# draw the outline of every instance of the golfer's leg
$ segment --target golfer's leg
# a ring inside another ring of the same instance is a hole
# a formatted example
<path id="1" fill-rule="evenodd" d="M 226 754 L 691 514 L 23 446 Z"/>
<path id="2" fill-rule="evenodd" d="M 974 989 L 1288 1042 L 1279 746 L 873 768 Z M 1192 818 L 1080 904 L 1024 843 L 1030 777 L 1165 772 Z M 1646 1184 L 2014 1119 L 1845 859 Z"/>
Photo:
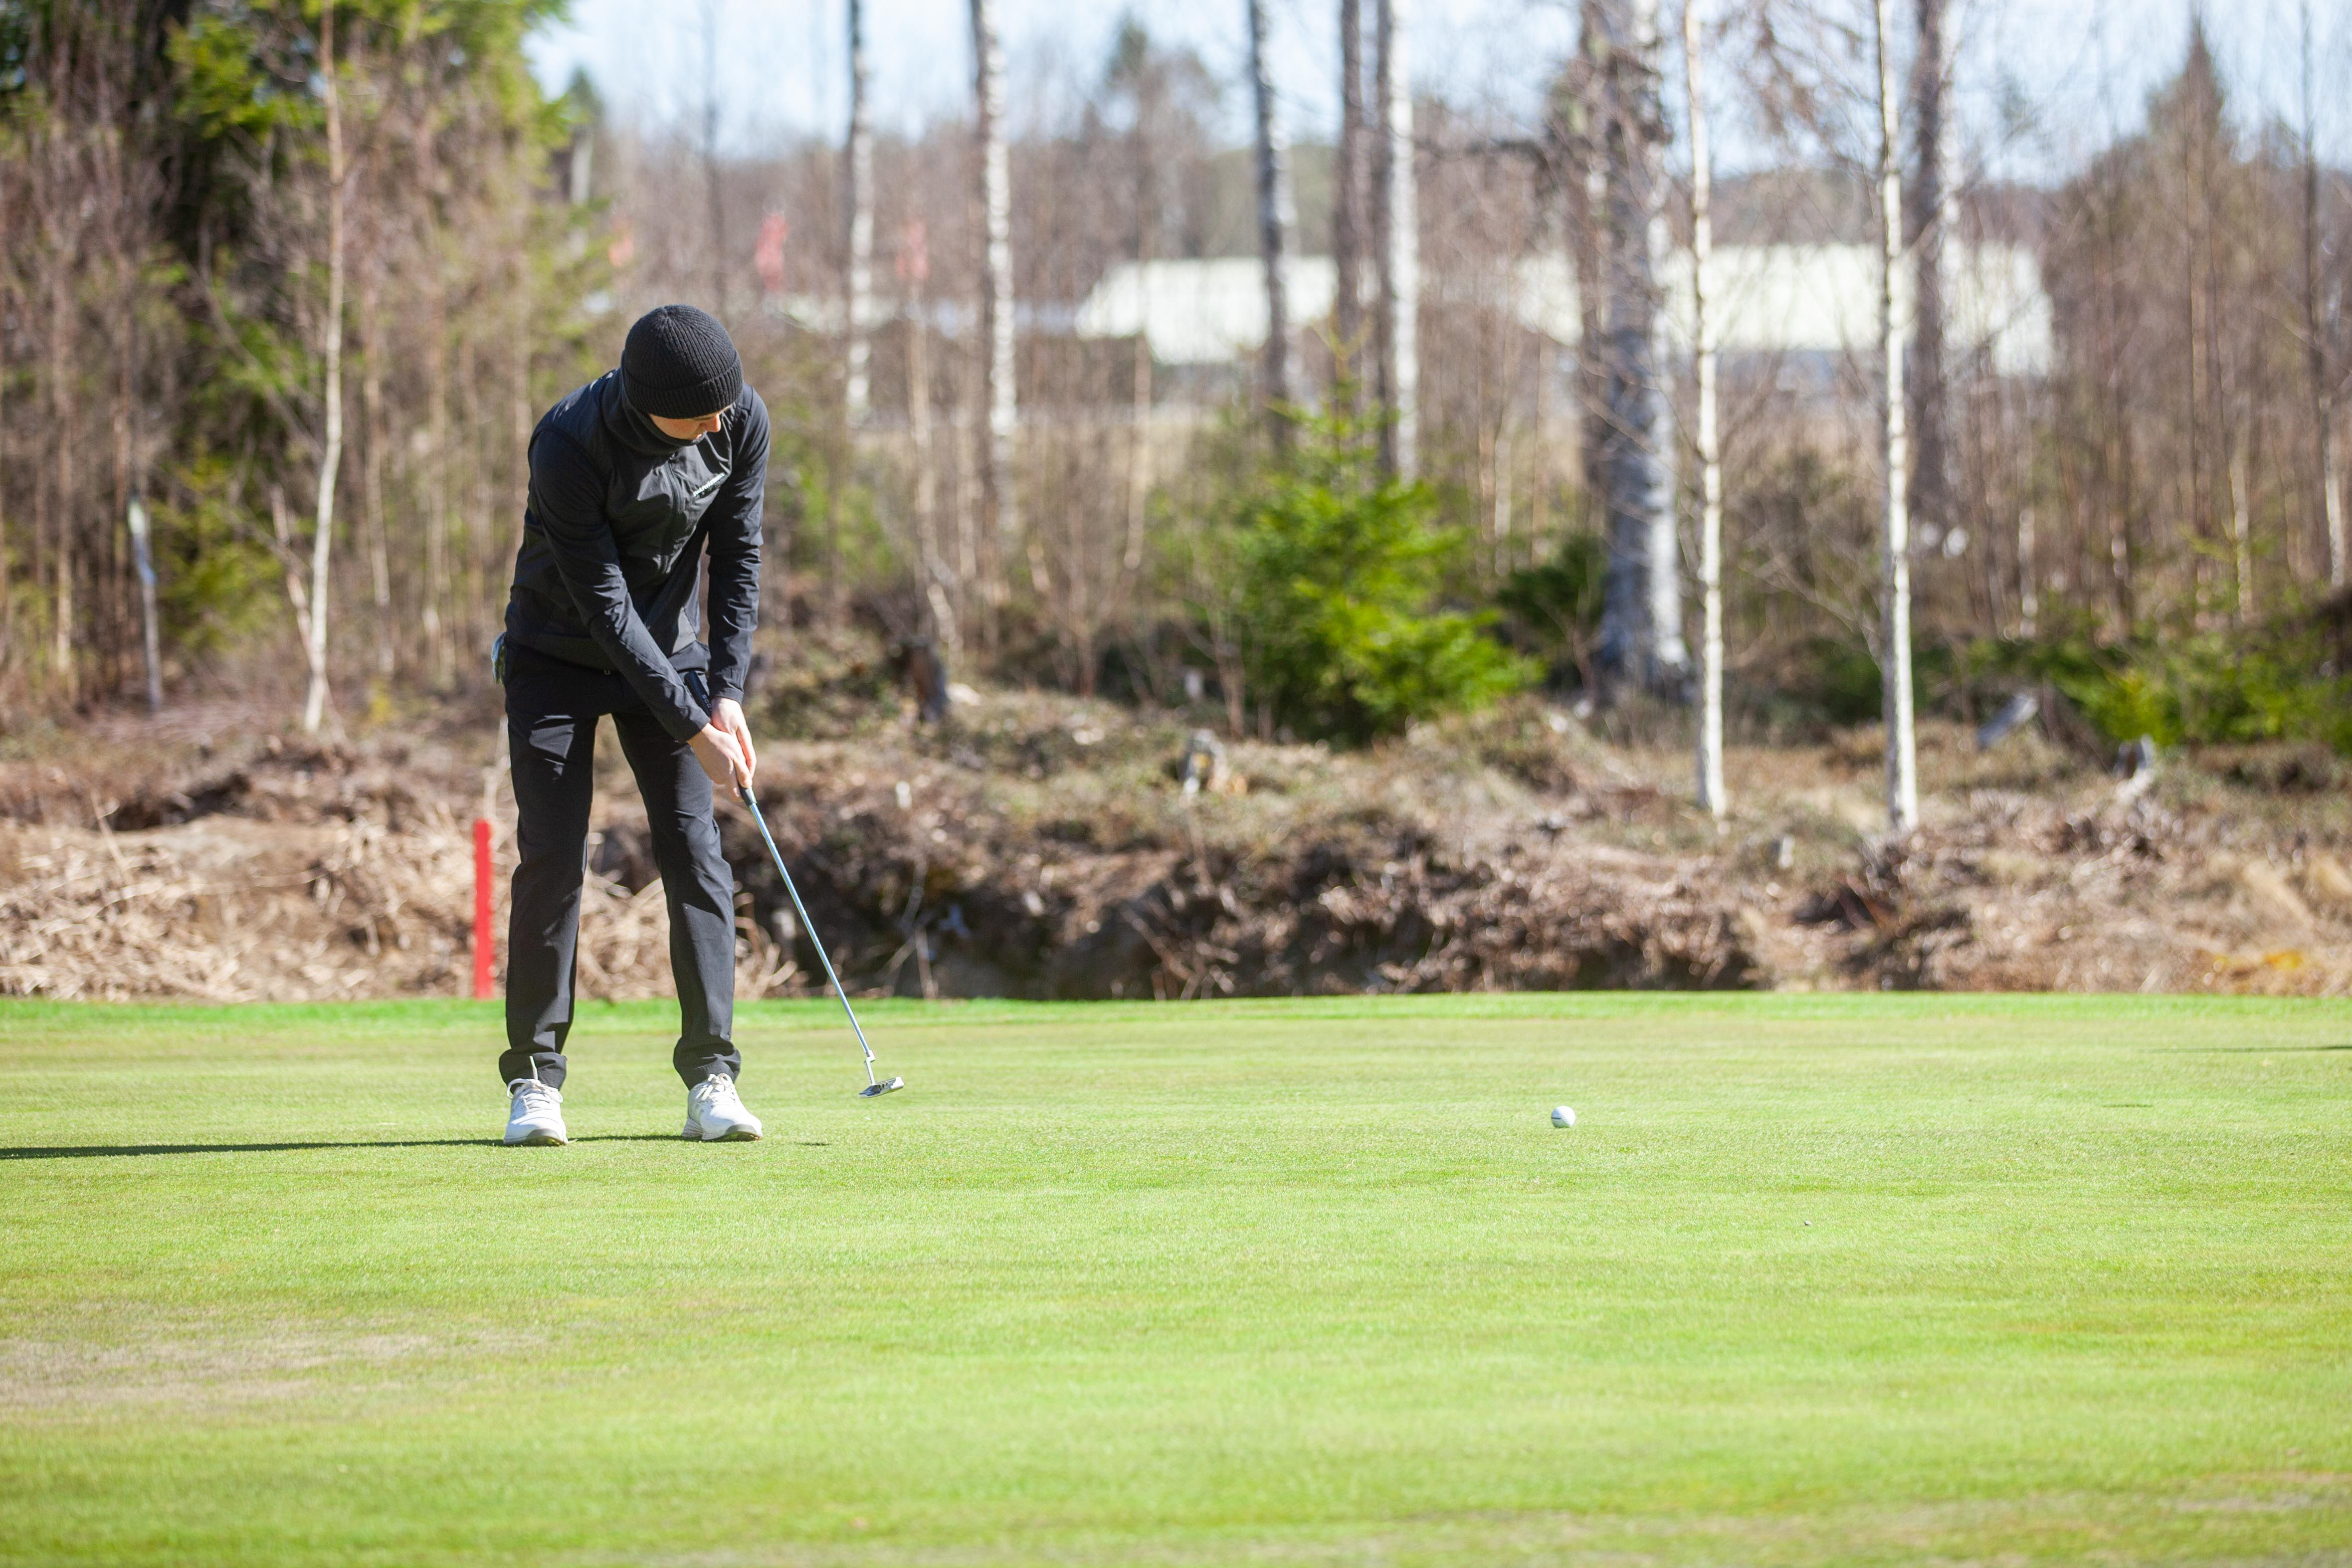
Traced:
<path id="1" fill-rule="evenodd" d="M 688 745 L 672 738 L 648 712 L 625 709 L 614 714 L 616 729 L 645 801 L 656 864 L 663 881 L 668 914 L 671 961 L 680 1005 L 681 1034 L 674 1052 L 675 1068 L 689 1089 L 716 1074 L 736 1078 L 741 1062 L 731 1039 L 735 934 L 732 873 L 722 854 L 710 784 Z"/>
<path id="2" fill-rule="evenodd" d="M 565 702 L 561 675 L 537 670 L 509 684 L 511 771 L 517 805 L 520 860 L 512 880 L 506 1005 L 508 1046 L 499 1061 L 502 1083 L 528 1078 L 560 1088 L 567 1069 L 563 1049 L 573 1014 L 573 978 L 586 841 L 593 795 L 593 761 L 598 705 L 593 700 Z"/>

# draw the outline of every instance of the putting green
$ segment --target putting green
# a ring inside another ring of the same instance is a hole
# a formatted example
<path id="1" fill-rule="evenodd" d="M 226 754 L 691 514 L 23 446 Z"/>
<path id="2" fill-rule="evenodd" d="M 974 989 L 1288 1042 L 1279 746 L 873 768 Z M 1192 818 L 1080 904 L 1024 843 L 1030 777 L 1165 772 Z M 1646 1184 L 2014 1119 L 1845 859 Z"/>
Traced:
<path id="1" fill-rule="evenodd" d="M 745 1096 L 771 1130 L 762 1144 L 683 1145 L 662 1007 L 591 1007 L 573 1037 L 569 1149 L 499 1148 L 495 1008 L 455 1004 L 223 1009 L 0 1005 L 0 1563 L 2352 1563 L 2352 1005 L 2095 998 L 1538 996 L 1163 1005 L 877 1005 L 869 1032 L 908 1092 L 863 1103 L 854 1044 L 824 1005 L 747 1008 Z"/>

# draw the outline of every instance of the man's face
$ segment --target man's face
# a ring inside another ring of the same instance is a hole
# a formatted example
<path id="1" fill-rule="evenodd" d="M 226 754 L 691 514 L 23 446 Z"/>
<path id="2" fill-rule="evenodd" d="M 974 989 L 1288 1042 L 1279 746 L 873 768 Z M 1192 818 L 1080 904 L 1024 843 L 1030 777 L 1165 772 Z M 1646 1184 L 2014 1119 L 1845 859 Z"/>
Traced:
<path id="1" fill-rule="evenodd" d="M 720 428 L 724 410 L 684 420 L 656 416 L 647 416 L 657 429 L 671 439 L 684 441 L 696 439 L 704 435 L 715 433 Z"/>

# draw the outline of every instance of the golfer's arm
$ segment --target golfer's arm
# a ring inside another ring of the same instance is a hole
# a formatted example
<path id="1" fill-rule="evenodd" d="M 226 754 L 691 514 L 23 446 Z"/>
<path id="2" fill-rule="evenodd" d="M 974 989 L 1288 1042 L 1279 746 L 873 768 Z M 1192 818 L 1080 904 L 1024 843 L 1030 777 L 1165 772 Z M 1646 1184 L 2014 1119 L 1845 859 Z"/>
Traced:
<path id="1" fill-rule="evenodd" d="M 560 466 L 563 456 L 560 443 L 535 443 L 532 453 L 534 515 L 550 538 L 560 574 L 592 637 L 675 739 L 688 742 L 707 726 L 709 719 L 649 633 L 634 605 L 609 522 L 589 491 Z"/>
<path id="2" fill-rule="evenodd" d="M 731 699 L 740 702 L 747 681 L 759 607 L 762 521 L 770 430 L 765 407 L 754 392 L 748 400 L 747 416 L 728 486 L 716 503 L 709 534 L 709 563 L 710 689 L 714 701 Z"/>

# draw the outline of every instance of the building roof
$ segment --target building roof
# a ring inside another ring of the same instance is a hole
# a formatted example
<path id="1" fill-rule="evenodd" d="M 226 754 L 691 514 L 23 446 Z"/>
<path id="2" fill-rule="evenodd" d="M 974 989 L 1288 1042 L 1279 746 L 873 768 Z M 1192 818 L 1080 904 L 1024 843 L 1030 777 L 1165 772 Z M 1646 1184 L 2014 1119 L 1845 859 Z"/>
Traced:
<path id="1" fill-rule="evenodd" d="M 1719 345 L 1728 354 L 1864 354 L 1876 343 L 1878 258 L 1874 247 L 1831 244 L 1724 246 L 1715 251 L 1713 297 Z M 1147 337 L 1156 358 L 1171 364 L 1228 363 L 1263 343 L 1267 320 L 1262 261 L 1249 257 L 1119 264 L 1110 270 L 1075 312 L 1081 337 Z M 1949 342 L 1960 353 L 1984 352 L 1995 374 L 2022 378 L 2045 374 L 2052 362 L 2052 315 L 2034 254 L 2021 246 L 1948 247 Z M 1539 254 L 1484 279 L 1454 276 L 1433 290 L 1449 303 L 1475 304 L 1482 294 L 1508 309 L 1522 327 L 1569 346 L 1580 341 L 1580 310 L 1573 268 L 1565 256 Z M 1328 257 L 1298 257 L 1286 265 L 1290 315 L 1300 323 L 1328 316 L 1336 295 L 1336 267 Z M 1675 252 L 1664 267 L 1668 339 L 1685 352 L 1692 339 L 1691 262 L 1687 252 Z M 1897 328 L 1907 336 L 1912 279 L 1907 269 L 1895 279 Z"/>

